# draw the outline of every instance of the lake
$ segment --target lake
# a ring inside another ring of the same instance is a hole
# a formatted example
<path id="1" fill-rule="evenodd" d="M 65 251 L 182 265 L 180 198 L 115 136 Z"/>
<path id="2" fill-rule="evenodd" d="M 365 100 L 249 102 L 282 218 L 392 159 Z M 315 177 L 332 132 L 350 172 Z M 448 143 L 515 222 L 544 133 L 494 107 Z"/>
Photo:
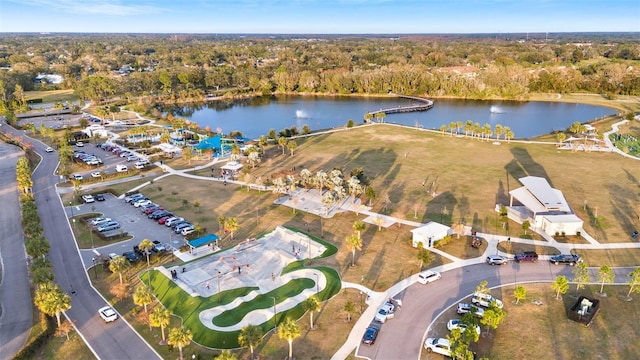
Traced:
<path id="1" fill-rule="evenodd" d="M 413 104 L 411 100 L 396 98 L 367 98 L 296 96 L 275 96 L 240 100 L 231 102 L 214 101 L 203 105 L 165 108 L 165 112 L 170 112 L 179 117 L 196 122 L 204 129 L 207 125 L 214 131 L 222 131 L 227 134 L 232 131 L 241 131 L 245 137 L 256 139 L 261 135 L 267 135 L 270 129 L 282 130 L 296 125 L 300 131 L 304 125 L 308 125 L 312 131 L 344 126 L 350 118 L 358 124 L 363 123 L 364 113 L 391 107 Z M 433 108 L 427 111 L 386 115 L 385 122 L 432 129 L 437 129 L 452 122 L 462 121 L 463 125 L 468 120 L 481 125 L 489 123 L 494 129 L 496 124 L 510 127 L 516 138 L 531 138 L 558 130 L 565 130 L 574 122 L 586 123 L 616 113 L 615 109 L 576 103 L 487 101 L 436 99 Z"/>

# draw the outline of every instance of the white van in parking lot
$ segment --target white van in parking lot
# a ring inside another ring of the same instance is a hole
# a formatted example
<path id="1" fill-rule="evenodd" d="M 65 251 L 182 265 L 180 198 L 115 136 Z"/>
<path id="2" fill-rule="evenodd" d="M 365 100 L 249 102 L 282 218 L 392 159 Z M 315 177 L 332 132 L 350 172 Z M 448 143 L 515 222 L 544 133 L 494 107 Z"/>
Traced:
<path id="1" fill-rule="evenodd" d="M 127 172 L 128 170 L 127 166 L 125 165 L 116 165 L 116 171 L 119 172 Z"/>

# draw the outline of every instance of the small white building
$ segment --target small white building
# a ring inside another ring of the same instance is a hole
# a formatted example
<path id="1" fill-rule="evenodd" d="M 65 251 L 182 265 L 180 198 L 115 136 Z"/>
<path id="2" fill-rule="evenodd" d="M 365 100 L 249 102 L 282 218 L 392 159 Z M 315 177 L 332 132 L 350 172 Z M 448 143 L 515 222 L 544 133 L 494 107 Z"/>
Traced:
<path id="1" fill-rule="evenodd" d="M 568 204 L 561 191 L 550 186 L 546 179 L 540 177 L 528 176 L 518 179 L 524 186 L 514 190 L 510 191 L 509 217 L 513 220 L 521 223 L 528 219 L 531 223 L 532 228 L 540 230 L 551 236 L 556 234 L 575 235 L 582 229 L 583 221 L 575 215 L 572 209 Z M 514 205 L 515 201 L 523 205 Z"/>
<path id="2" fill-rule="evenodd" d="M 451 234 L 451 228 L 445 225 L 432 221 L 411 231 L 413 235 L 412 240 L 412 244 L 414 248 L 417 248 L 420 242 L 424 248 L 428 248 L 433 247 L 435 242 L 442 239 L 447 236 Z"/>
<path id="3" fill-rule="evenodd" d="M 88 137 L 92 138 L 95 134 L 96 135 L 101 138 L 109 137 L 108 136 L 108 131 L 104 126 L 96 124 L 91 124 L 81 131 L 85 133 L 86 133 Z"/>

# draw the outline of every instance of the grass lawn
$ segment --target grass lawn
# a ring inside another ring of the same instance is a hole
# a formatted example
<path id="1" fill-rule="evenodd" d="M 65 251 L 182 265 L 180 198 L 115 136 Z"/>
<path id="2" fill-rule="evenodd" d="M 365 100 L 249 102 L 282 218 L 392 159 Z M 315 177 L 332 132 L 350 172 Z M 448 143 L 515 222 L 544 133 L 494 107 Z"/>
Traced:
<path id="1" fill-rule="evenodd" d="M 74 90 L 70 89 L 65 90 L 57 90 L 35 91 L 28 91 L 24 93 L 26 100 L 42 99 L 42 103 L 53 103 L 60 102 L 75 101 L 80 100 L 78 96 L 74 94 Z M 35 104 L 32 106 L 37 107 L 39 104 Z"/>

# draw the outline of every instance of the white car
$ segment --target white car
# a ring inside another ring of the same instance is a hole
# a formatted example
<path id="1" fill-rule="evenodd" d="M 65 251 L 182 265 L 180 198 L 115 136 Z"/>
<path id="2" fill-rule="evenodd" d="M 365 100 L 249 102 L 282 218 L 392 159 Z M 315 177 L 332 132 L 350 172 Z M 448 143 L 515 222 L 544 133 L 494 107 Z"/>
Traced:
<path id="1" fill-rule="evenodd" d="M 78 141 L 77 143 L 76 141 L 76 146 L 79 147 L 84 147 L 84 143 L 80 141 Z"/>
<path id="2" fill-rule="evenodd" d="M 127 166 L 123 165 L 116 165 L 116 171 L 119 172 L 127 172 L 128 170 Z"/>
<path id="3" fill-rule="evenodd" d="M 457 306 L 457 313 L 461 315 L 471 311 L 471 309 L 475 309 L 474 315 L 479 318 L 483 318 L 484 314 L 484 309 L 476 307 L 476 306 L 471 304 L 465 303 L 459 303 Z"/>
<path id="4" fill-rule="evenodd" d="M 425 270 L 418 275 L 418 277 L 417 281 L 422 284 L 427 284 L 431 282 L 435 281 L 441 278 L 441 274 L 437 272 L 429 270 Z"/>
<path id="5" fill-rule="evenodd" d="M 96 172 L 92 172 L 91 175 L 91 177 L 96 178 L 100 178 L 101 176 L 101 172 L 97 171 Z"/>
<path id="6" fill-rule="evenodd" d="M 111 218 L 99 217 L 98 218 L 92 219 L 90 220 L 90 224 L 96 226 L 98 226 L 111 221 L 113 220 Z"/>
<path id="7" fill-rule="evenodd" d="M 451 331 L 457 328 L 461 329 L 461 331 L 465 331 L 467 329 L 468 325 L 464 323 L 459 319 L 451 319 L 447 324 L 447 328 L 450 332 Z M 477 325 L 473 325 L 478 335 L 480 335 L 481 331 L 480 327 Z"/>
<path id="8" fill-rule="evenodd" d="M 93 196 L 89 194 L 85 195 L 82 195 L 82 198 L 85 203 L 91 203 L 95 202 L 95 200 Z"/>
<path id="9" fill-rule="evenodd" d="M 494 298 L 491 294 L 477 292 L 473 294 L 472 300 L 471 300 L 473 304 L 478 305 L 485 307 L 489 307 L 490 303 L 495 301 L 495 303 L 498 308 L 502 308 L 503 306 L 503 302 L 499 299 Z"/>
<path id="10" fill-rule="evenodd" d="M 143 169 L 145 166 L 146 165 L 141 162 L 136 162 L 134 165 L 135 168 L 138 169 Z"/>
<path id="11" fill-rule="evenodd" d="M 171 227 L 173 223 L 174 224 L 180 221 L 182 221 L 185 219 L 181 217 L 173 217 L 169 219 L 168 218 L 165 222 L 165 224 L 167 227 Z"/>
<path id="12" fill-rule="evenodd" d="M 381 323 L 385 323 L 387 319 L 392 319 L 394 316 L 396 310 L 396 306 L 395 305 L 388 302 L 387 302 L 379 309 L 375 316 L 375 320 Z"/>
<path id="13" fill-rule="evenodd" d="M 424 348 L 429 352 L 434 352 L 451 358 L 450 343 L 447 339 L 443 338 L 427 338 L 424 344 Z"/>
<path id="14" fill-rule="evenodd" d="M 147 205 L 152 203 L 152 201 L 147 199 L 148 200 L 141 200 L 134 203 L 134 207 L 138 208 L 142 206 Z"/>
<path id="15" fill-rule="evenodd" d="M 98 312 L 101 318 L 106 322 L 110 322 L 115 321 L 118 317 L 117 313 L 109 306 L 104 306 L 106 307 L 100 308 Z"/>
<path id="16" fill-rule="evenodd" d="M 82 175 L 80 174 L 74 174 L 73 176 L 73 180 L 75 180 L 80 181 L 84 179 Z"/>
<path id="17" fill-rule="evenodd" d="M 53 152 L 54 150 L 53 148 L 49 147 L 48 147 L 44 150 L 48 153 Z"/>
<path id="18" fill-rule="evenodd" d="M 181 230 L 181 234 L 184 236 L 188 235 L 196 231 L 194 226 L 187 226 Z"/>

